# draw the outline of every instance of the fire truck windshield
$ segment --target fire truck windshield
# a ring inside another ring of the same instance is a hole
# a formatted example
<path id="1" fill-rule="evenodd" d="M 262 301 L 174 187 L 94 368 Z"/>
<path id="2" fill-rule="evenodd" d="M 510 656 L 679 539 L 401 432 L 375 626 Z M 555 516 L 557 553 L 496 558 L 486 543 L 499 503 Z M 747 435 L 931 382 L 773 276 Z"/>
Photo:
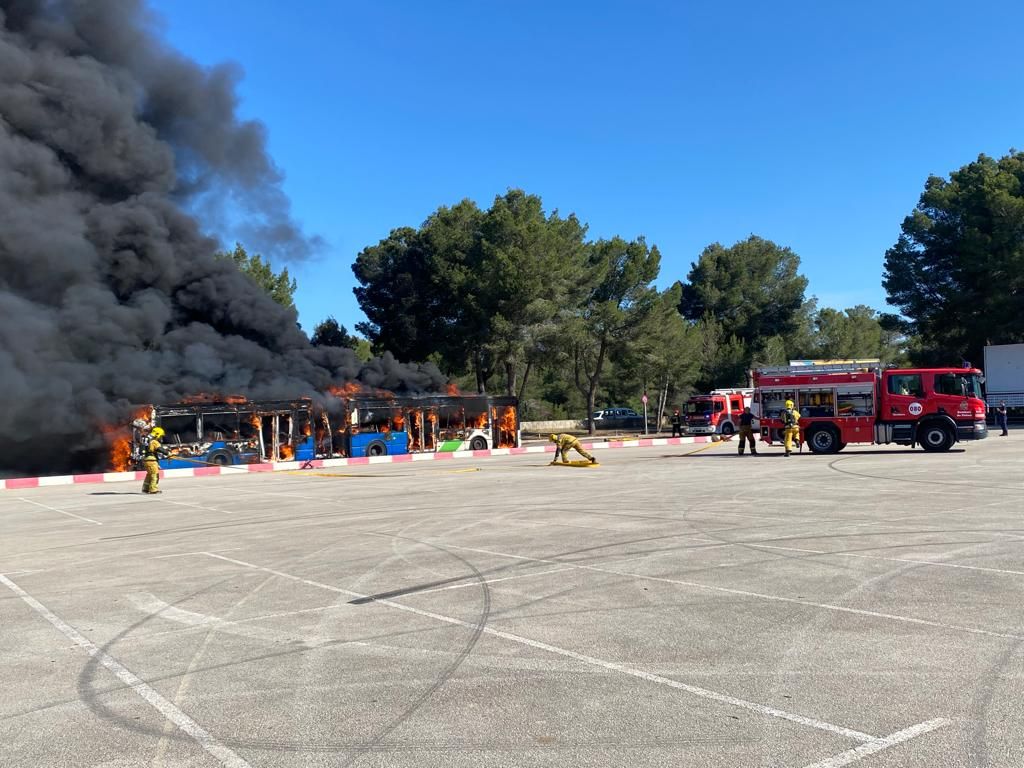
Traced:
<path id="1" fill-rule="evenodd" d="M 708 414 L 713 412 L 713 402 L 709 400 L 702 400 L 700 401 L 691 401 L 686 404 L 686 412 L 689 414 Z"/>
<path id="2" fill-rule="evenodd" d="M 981 383 L 980 378 L 977 374 L 963 373 L 945 373 L 935 375 L 935 393 L 942 395 L 950 395 L 982 399 Z"/>

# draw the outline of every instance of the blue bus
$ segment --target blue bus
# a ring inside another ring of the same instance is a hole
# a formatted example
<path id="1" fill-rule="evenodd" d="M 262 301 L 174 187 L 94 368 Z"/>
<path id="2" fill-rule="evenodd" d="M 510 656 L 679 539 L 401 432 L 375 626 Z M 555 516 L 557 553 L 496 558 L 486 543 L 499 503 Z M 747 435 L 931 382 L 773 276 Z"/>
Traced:
<path id="1" fill-rule="evenodd" d="M 312 399 L 281 401 L 249 401 L 239 397 L 224 401 L 195 402 L 153 406 L 148 419 L 137 419 L 133 424 L 132 461 L 136 468 L 141 468 L 149 429 L 157 425 L 164 429 L 163 445 L 172 455 L 159 461 L 162 469 L 239 465 L 281 461 L 304 461 L 317 458 L 316 433 L 324 434 L 328 431 L 317 427 Z"/>
<path id="2" fill-rule="evenodd" d="M 327 408 L 319 407 L 309 398 L 283 401 L 250 401 L 238 396 L 224 400 L 207 399 L 152 407 L 132 424 L 133 432 L 131 459 L 135 468 L 141 470 L 150 429 L 158 425 L 166 431 L 162 443 L 171 455 L 158 461 L 162 469 L 226 466 L 339 457 L 371 457 L 426 452 L 452 452 L 517 447 L 521 444 L 517 398 L 463 395 L 394 396 L 380 391 L 373 395 L 348 395 L 326 403 Z"/>
<path id="3" fill-rule="evenodd" d="M 514 397 L 500 397 L 484 395 L 450 395 L 384 396 L 377 394 L 348 396 L 344 398 L 344 423 L 333 435 L 333 445 L 344 455 L 350 457 L 400 455 L 410 453 L 467 451 L 520 446 L 521 438 L 518 416 L 518 400 Z"/>

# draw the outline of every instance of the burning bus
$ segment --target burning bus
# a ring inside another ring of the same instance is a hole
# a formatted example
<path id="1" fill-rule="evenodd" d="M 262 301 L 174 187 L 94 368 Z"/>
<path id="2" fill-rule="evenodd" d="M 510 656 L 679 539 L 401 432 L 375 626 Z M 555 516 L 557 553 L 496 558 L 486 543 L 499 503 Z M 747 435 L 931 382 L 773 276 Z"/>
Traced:
<path id="1" fill-rule="evenodd" d="M 334 437 L 344 455 L 351 457 L 395 455 L 423 452 L 452 452 L 495 448 L 518 447 L 521 441 L 517 398 L 480 395 L 387 396 L 358 394 L 344 397 L 345 420 L 343 428 Z"/>
<path id="2" fill-rule="evenodd" d="M 333 391 L 325 409 L 309 398 L 284 401 L 250 401 L 241 397 L 224 398 L 200 397 L 189 402 L 145 407 L 132 424 L 130 466 L 142 468 L 146 438 L 151 428 L 159 425 L 165 430 L 164 445 L 171 455 L 159 461 L 162 469 L 202 466 L 225 466 L 285 461 L 395 455 L 425 452 L 448 452 L 518 447 L 521 441 L 517 398 L 465 395 L 398 396 L 385 391 L 366 392 L 352 388 Z M 128 468 L 121 465 L 119 440 L 113 451 L 114 469 Z"/>
<path id="3" fill-rule="evenodd" d="M 131 462 L 137 468 L 142 466 L 146 436 L 152 426 L 161 426 L 165 432 L 163 443 L 172 456 L 159 460 L 162 469 L 195 467 L 201 465 L 225 466 L 273 461 L 311 460 L 316 457 L 317 450 L 314 426 L 316 414 L 312 400 L 304 399 L 285 401 L 249 401 L 241 397 L 220 401 L 190 402 L 150 407 L 148 415 L 136 419 L 132 424 L 132 441 Z"/>

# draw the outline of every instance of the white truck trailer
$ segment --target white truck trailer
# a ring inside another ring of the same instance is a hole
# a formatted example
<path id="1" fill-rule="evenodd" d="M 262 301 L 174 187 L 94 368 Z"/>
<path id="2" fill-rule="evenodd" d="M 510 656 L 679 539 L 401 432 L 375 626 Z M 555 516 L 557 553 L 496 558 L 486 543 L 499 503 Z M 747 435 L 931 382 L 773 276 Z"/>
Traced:
<path id="1" fill-rule="evenodd" d="M 1024 407 L 1024 344 L 987 345 L 984 350 L 984 366 L 986 401 L 990 408 L 996 408 L 1002 400 L 1009 407 Z"/>

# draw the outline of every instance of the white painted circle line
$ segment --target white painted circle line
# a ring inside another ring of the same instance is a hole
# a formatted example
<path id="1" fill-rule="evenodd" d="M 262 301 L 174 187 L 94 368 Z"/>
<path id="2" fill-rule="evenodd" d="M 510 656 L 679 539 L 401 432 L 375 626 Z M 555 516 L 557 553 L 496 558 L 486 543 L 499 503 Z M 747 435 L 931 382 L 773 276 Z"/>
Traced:
<path id="1" fill-rule="evenodd" d="M 252 768 L 249 763 L 219 741 L 181 710 L 119 662 L 101 649 L 7 577 L 0 574 L 0 582 L 64 635 L 98 661 L 167 719 L 190 737 L 209 754 L 227 768 Z"/>

